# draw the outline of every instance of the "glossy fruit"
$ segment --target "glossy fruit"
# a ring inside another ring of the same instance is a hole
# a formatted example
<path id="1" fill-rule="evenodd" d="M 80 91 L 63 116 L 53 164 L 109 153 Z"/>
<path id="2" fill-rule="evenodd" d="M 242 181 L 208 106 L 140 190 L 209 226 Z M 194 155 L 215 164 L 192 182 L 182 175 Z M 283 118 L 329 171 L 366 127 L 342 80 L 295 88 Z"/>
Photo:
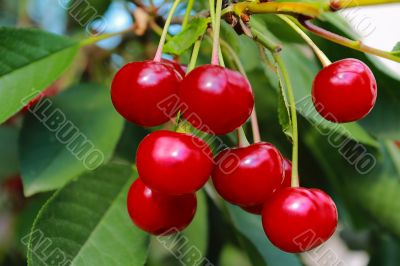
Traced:
<path id="1" fill-rule="evenodd" d="M 174 110 L 174 106 L 170 105 L 164 109 L 159 107 L 159 104 L 173 95 L 177 95 L 179 85 L 181 77 L 174 68 L 167 64 L 160 62 L 148 61 L 142 62 L 135 62 L 127 64 L 117 72 L 113 80 L 111 90 L 111 95 L 113 104 L 117 111 L 127 120 L 142 126 L 150 127 L 159 125 L 166 122 L 177 113 L 178 110 Z"/>
<path id="2" fill-rule="evenodd" d="M 281 185 L 274 193 L 278 190 L 287 187 L 291 187 L 291 174 L 292 168 L 291 163 L 288 159 L 284 158 L 283 159 L 283 163 L 284 179 L 282 184 Z M 243 207 L 241 208 L 248 212 L 254 214 L 261 215 L 264 204 L 265 203 L 257 205 L 248 207 Z"/>
<path id="3" fill-rule="evenodd" d="M 291 187 L 291 182 L 292 170 L 292 166 L 291 161 L 285 158 L 283 158 L 283 163 L 284 175 L 284 179 L 281 188 L 287 187 Z"/>
<path id="4" fill-rule="evenodd" d="M 271 143 L 260 142 L 246 147 L 237 148 L 224 150 L 215 158 L 216 164 L 212 175 L 212 179 L 215 187 L 219 194 L 226 200 L 233 204 L 249 208 L 262 204 L 269 198 L 276 189 L 280 187 L 283 181 L 283 159 L 280 153 Z M 227 171 L 224 165 L 226 162 L 223 158 L 227 156 L 227 153 L 233 154 L 237 156 L 238 160 L 235 166 Z"/>
<path id="5" fill-rule="evenodd" d="M 251 113 L 253 108 L 254 102 L 252 90 L 249 83 L 245 77 L 239 73 L 219 66 L 211 65 L 203 65 L 191 71 L 182 81 L 179 91 L 179 95 L 183 105 L 182 115 L 187 120 L 195 127 L 205 132 L 213 134 L 225 134 L 232 131 L 240 126 L 247 120 Z"/>
<path id="6" fill-rule="evenodd" d="M 138 179 L 131 185 L 127 199 L 127 206 L 129 214 L 132 220 L 138 227 L 147 232 L 156 235 L 164 235 L 171 234 L 184 229 L 192 220 L 195 214 L 197 205 L 196 194 L 190 194 L 179 196 L 172 196 L 159 193 L 152 190 L 143 184 L 142 180 Z"/>
<path id="7" fill-rule="evenodd" d="M 177 195 L 195 192 L 205 184 L 210 176 L 213 167 L 212 152 L 208 145 L 202 140 L 192 135 L 162 130 L 154 132 L 145 137 L 139 145 L 136 158 L 137 162 L 137 168 L 140 176 L 145 184 L 154 190 L 167 194 Z"/>
<path id="8" fill-rule="evenodd" d="M 366 116 L 371 110 L 376 102 L 377 92 L 377 85 L 373 74 L 366 64 L 356 59 L 345 59 L 333 63 L 320 71 L 314 79 L 312 91 L 312 96 L 315 108 L 325 119 L 339 123 L 356 121 Z"/>
<path id="9" fill-rule="evenodd" d="M 170 66 L 176 71 L 177 71 L 182 78 L 185 77 L 186 73 L 186 71 L 185 67 L 181 65 L 175 61 L 166 59 L 162 58 L 164 59 L 161 59 L 161 62 Z"/>
<path id="10" fill-rule="evenodd" d="M 325 242 L 334 232 L 336 228 L 338 219 L 336 207 L 332 199 L 325 193 L 318 189 L 296 188 L 285 188 L 278 191 L 265 203 L 262 214 L 262 221 L 264 230 L 267 236 L 272 243 L 279 248 L 287 252 L 295 253 L 308 251 Z"/>

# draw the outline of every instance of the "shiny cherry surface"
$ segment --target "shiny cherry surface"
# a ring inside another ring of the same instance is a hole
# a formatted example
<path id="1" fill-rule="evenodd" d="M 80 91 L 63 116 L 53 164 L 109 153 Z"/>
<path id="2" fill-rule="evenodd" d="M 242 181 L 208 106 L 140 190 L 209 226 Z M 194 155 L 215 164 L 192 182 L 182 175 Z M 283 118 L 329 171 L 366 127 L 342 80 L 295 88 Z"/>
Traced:
<path id="1" fill-rule="evenodd" d="M 131 186 L 128 193 L 127 202 L 127 206 L 130 217 L 136 226 L 149 233 L 156 235 L 164 235 L 171 234 L 184 229 L 192 220 L 195 214 L 197 205 L 196 194 L 188 194 L 180 196 L 171 196 L 156 192 L 144 185 L 142 181 L 138 178 Z"/>
<path id="2" fill-rule="evenodd" d="M 349 58 L 335 62 L 321 70 L 314 79 L 312 91 L 312 96 L 315 108 L 325 119 L 339 123 L 356 121 L 366 116 L 372 109 L 376 101 L 377 95 L 377 85 L 373 74 L 366 64 L 356 59 Z"/>
<path id="3" fill-rule="evenodd" d="M 154 190 L 167 194 L 177 195 L 195 192 L 205 184 L 210 176 L 213 166 L 212 152 L 207 143 L 197 137 L 187 134 L 162 130 L 154 132 L 145 137 L 139 145 L 136 158 L 137 162 L 137 168 L 140 176 L 145 184 Z"/>
<path id="4" fill-rule="evenodd" d="M 181 78 L 177 71 L 168 64 L 152 61 L 138 62 L 128 63 L 118 71 L 113 80 L 111 90 L 111 95 L 113 104 L 117 111 L 127 120 L 142 126 L 150 127 L 159 125 L 168 121 L 171 117 L 175 115 L 177 110 L 173 110 L 173 106 L 169 106 L 168 109 L 162 109 L 158 107 L 158 104 L 172 95 L 176 95 Z"/>
<path id="5" fill-rule="evenodd" d="M 262 221 L 264 230 L 267 236 L 272 243 L 283 251 L 295 253 L 308 251 L 328 240 L 334 232 L 336 228 L 338 219 L 336 206 L 332 199 L 325 193 L 318 189 L 296 188 L 284 188 L 279 190 L 265 203 L 262 214 Z"/>
<path id="6" fill-rule="evenodd" d="M 283 158 L 283 163 L 284 175 L 284 179 L 281 188 L 287 187 L 291 187 L 291 182 L 292 170 L 292 166 L 291 161 L 285 158 Z"/>
<path id="7" fill-rule="evenodd" d="M 254 103 L 253 93 L 249 83 L 245 77 L 239 73 L 219 66 L 211 65 L 203 65 L 191 71 L 182 81 L 179 91 L 179 95 L 183 105 L 182 112 L 183 117 L 191 123 L 195 127 L 205 132 L 213 134 L 225 134 L 230 132 L 242 125 L 248 118 L 252 111 Z"/>
<path id="8" fill-rule="evenodd" d="M 216 165 L 213 170 L 212 179 L 215 187 L 219 194 L 226 200 L 233 204 L 250 208 L 264 203 L 272 194 L 276 189 L 280 187 L 283 181 L 283 159 L 280 153 L 272 144 L 264 142 L 261 142 L 245 147 L 223 150 L 215 159 Z M 227 157 L 227 153 L 236 155 L 238 159 L 235 166 L 227 170 L 224 164 L 230 162 L 223 159 Z"/>
<path id="9" fill-rule="evenodd" d="M 292 168 L 291 163 L 288 159 L 284 158 L 283 159 L 283 163 L 284 179 L 282 184 L 281 185 L 275 192 L 280 189 L 287 187 L 291 187 L 291 174 Z M 248 212 L 254 214 L 261 215 L 264 204 L 265 203 L 257 205 L 248 207 L 243 207 L 241 208 Z"/>

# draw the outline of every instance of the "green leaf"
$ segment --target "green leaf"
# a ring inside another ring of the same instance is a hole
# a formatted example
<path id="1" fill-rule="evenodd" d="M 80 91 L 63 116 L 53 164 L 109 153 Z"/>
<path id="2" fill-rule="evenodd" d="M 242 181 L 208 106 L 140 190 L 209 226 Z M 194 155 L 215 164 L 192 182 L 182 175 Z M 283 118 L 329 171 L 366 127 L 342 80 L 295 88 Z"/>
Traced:
<path id="1" fill-rule="evenodd" d="M 252 243 L 259 254 L 264 259 L 265 265 L 272 266 L 279 266 L 283 265 L 298 266 L 302 265 L 300 261 L 296 255 L 284 252 L 273 246 L 271 242 L 267 238 L 263 230 L 260 216 L 247 213 L 238 207 L 233 205 L 227 204 L 229 214 L 232 220 L 234 227 L 251 243 Z M 252 255 L 249 259 L 254 259 Z"/>
<path id="2" fill-rule="evenodd" d="M 178 34 L 174 36 L 166 43 L 164 47 L 163 52 L 176 55 L 181 55 L 193 45 L 199 37 L 203 35 L 207 28 L 209 22 L 207 18 L 196 18 L 192 20 L 187 28 Z"/>
<path id="3" fill-rule="evenodd" d="M 14 127 L 10 126 L 2 125 L 0 127 L 0 180 L 9 177 L 19 174 L 18 148 L 18 140 L 19 128 Z"/>
<path id="4" fill-rule="evenodd" d="M 0 124 L 8 118 L 20 110 L 25 103 L 32 99 L 59 77 L 71 63 L 79 47 L 78 43 L 67 38 L 34 29 L 20 29 L 0 27 L 0 56 L 1 60 L 0 65 Z"/>
<path id="5" fill-rule="evenodd" d="M 400 42 L 397 42 L 393 49 L 392 50 L 392 54 L 393 54 L 400 57 Z"/>
<path id="6" fill-rule="evenodd" d="M 126 210 L 126 194 L 136 175 L 130 166 L 110 164 L 102 167 L 93 172 L 87 173 L 67 185 L 62 189 L 56 192 L 40 211 L 29 236 L 28 257 L 28 264 L 32 266 L 47 265 L 122 265 L 136 266 L 144 265 L 147 256 L 148 242 L 148 235 L 137 228 L 132 223 Z M 28 235 L 21 240 L 26 243 Z"/>
<path id="7" fill-rule="evenodd" d="M 48 99 L 44 98 L 31 109 L 32 113 L 25 118 L 20 138 L 20 155 L 22 175 L 25 195 L 29 196 L 35 193 L 57 189 L 61 187 L 71 179 L 88 170 L 92 170 L 108 160 L 113 152 L 123 128 L 123 119 L 117 114 L 110 101 L 109 91 L 104 87 L 93 84 L 84 84 L 72 88 L 53 98 Z"/>
<path id="8" fill-rule="evenodd" d="M 363 212 L 368 214 L 368 218 L 398 237 L 400 237 L 400 203 L 397 198 L 400 193 L 400 162 L 399 164 L 400 153 L 399 149 L 381 144 L 380 153 L 362 146 L 356 143 L 336 140 L 334 147 L 322 136 L 314 130 L 303 135 L 304 141 L 314 156 L 319 162 L 323 169 L 327 178 L 335 185 L 335 189 L 338 194 L 346 197 L 348 207 L 353 207 L 350 214 L 354 215 L 354 210 Z"/>

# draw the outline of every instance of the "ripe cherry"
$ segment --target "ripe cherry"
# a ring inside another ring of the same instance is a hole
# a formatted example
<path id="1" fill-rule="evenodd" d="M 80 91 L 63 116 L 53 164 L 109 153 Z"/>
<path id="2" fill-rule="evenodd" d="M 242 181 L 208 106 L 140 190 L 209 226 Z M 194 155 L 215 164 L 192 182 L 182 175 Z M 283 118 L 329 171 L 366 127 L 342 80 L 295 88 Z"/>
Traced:
<path id="1" fill-rule="evenodd" d="M 253 108 L 254 102 L 252 90 L 249 83 L 246 78 L 239 73 L 216 65 L 203 65 L 190 72 L 182 81 L 179 91 L 179 95 L 183 105 L 182 112 L 183 117 L 191 123 L 196 128 L 208 133 L 215 134 L 225 134 L 232 131 L 240 126 L 247 120 L 251 113 Z"/>
<path id="2" fill-rule="evenodd" d="M 295 253 L 309 251 L 329 239 L 334 232 L 337 225 L 337 210 L 334 202 L 329 196 L 320 190 L 316 189 L 298 188 L 284 188 L 276 192 L 265 204 L 262 213 L 262 220 L 264 231 L 271 242 L 283 251 Z"/>
<path id="3" fill-rule="evenodd" d="M 217 163 L 212 174 L 212 179 L 215 187 L 218 192 L 223 198 L 231 203 L 244 207 L 250 208 L 262 205 L 283 182 L 283 159 L 280 153 L 272 144 L 264 142 L 258 142 L 247 147 L 243 147 L 223 150 L 215 159 Z M 229 169 L 223 165 L 227 163 L 223 158 L 227 158 L 227 153 L 236 155 L 238 159 L 236 165 Z"/>
<path id="4" fill-rule="evenodd" d="M 287 187 L 291 187 L 291 183 L 292 169 L 291 161 L 285 158 L 283 160 L 284 178 L 283 182 L 281 186 L 281 188 Z"/>
<path id="5" fill-rule="evenodd" d="M 164 235 L 171 234 L 184 229 L 192 220 L 195 214 L 197 205 L 196 194 L 188 194 L 180 196 L 172 196 L 159 193 L 152 190 L 143 184 L 143 182 L 138 178 L 131 186 L 128 193 L 127 202 L 127 206 L 129 214 L 132 220 L 138 227 L 147 232 L 156 235 Z"/>
<path id="6" fill-rule="evenodd" d="M 164 59 L 161 59 L 161 62 L 170 66 L 176 71 L 177 71 L 182 78 L 185 77 L 186 73 L 186 71 L 185 67 L 181 65 L 175 61 L 166 59 L 162 58 Z"/>
<path id="7" fill-rule="evenodd" d="M 331 121 L 340 123 L 356 121 L 366 116 L 371 110 L 376 102 L 377 94 L 377 85 L 373 74 L 366 64 L 356 59 L 349 58 L 335 62 L 321 70 L 314 79 L 312 91 L 312 96 L 315 108 L 324 118 Z"/>
<path id="8" fill-rule="evenodd" d="M 136 158 L 138 171 L 140 176 L 145 184 L 154 190 L 167 194 L 177 195 L 195 192 L 205 184 L 210 176 L 213 166 L 212 152 L 208 145 L 202 140 L 192 135 L 162 130 L 154 132 L 145 137 L 139 145 Z"/>
<path id="9" fill-rule="evenodd" d="M 181 77 L 175 69 L 169 65 L 162 62 L 148 61 L 142 62 L 135 62 L 127 64 L 117 72 L 113 80 L 111 90 L 111 95 L 113 104 L 117 111 L 127 120 L 142 126 L 150 127 L 159 125 L 166 122 L 176 114 L 177 110 L 173 111 L 173 106 L 166 107 L 170 109 L 163 109 L 159 108 L 158 104 L 172 95 L 177 94 Z"/>
<path id="10" fill-rule="evenodd" d="M 291 172 L 292 170 L 291 163 L 288 159 L 284 158 L 283 159 L 283 163 L 284 179 L 282 184 L 281 185 L 275 192 L 280 189 L 287 187 L 291 187 Z M 257 205 L 248 207 L 243 207 L 241 208 L 250 213 L 261 215 L 264 204 L 265 203 Z"/>

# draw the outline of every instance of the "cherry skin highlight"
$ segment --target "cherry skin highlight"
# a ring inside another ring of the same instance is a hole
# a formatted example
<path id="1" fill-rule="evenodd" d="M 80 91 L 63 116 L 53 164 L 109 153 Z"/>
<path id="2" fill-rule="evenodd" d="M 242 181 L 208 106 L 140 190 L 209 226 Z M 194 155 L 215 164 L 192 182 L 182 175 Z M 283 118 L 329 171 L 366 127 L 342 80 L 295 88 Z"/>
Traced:
<path id="1" fill-rule="evenodd" d="M 275 193 L 265 204 L 262 213 L 262 222 L 264 230 L 267 236 L 272 243 L 283 251 L 294 253 L 304 252 L 313 249 L 329 239 L 334 232 L 338 223 L 337 210 L 335 204 L 331 198 L 325 193 L 318 189 L 296 188 L 283 188 Z"/>
<path id="2" fill-rule="evenodd" d="M 280 153 L 272 144 L 264 142 L 260 142 L 249 146 L 224 150 L 215 158 L 216 164 L 213 171 L 212 178 L 215 187 L 219 194 L 226 200 L 233 204 L 251 209 L 256 206 L 261 205 L 271 196 L 276 189 L 280 187 L 283 181 L 283 159 Z M 223 159 L 227 154 L 234 155 L 238 158 L 236 165 L 232 165 L 231 170 L 224 166 L 228 161 Z"/>
<path id="3" fill-rule="evenodd" d="M 174 195 L 193 193 L 202 187 L 207 181 L 211 174 L 213 166 L 212 152 L 208 145 L 202 140 L 192 135 L 162 130 L 154 132 L 145 137 L 139 145 L 136 158 L 137 162 L 137 168 L 140 176 L 145 184 L 154 190 L 162 193 Z"/>
<path id="4" fill-rule="evenodd" d="M 191 71 L 182 81 L 179 91 L 179 95 L 183 105 L 182 112 L 183 117 L 188 121 L 196 128 L 205 132 L 213 134 L 225 134 L 234 130 L 243 124 L 249 117 L 252 111 L 254 104 L 253 92 L 249 83 L 245 77 L 239 73 L 216 65 L 203 65 Z"/>
<path id="5" fill-rule="evenodd" d="M 111 96 L 114 107 L 125 119 L 131 122 L 142 126 L 149 127 L 160 125 L 168 121 L 171 117 L 175 116 L 178 110 L 174 110 L 172 105 L 164 109 L 159 107 L 159 104 L 172 95 L 176 95 L 178 91 L 178 86 L 181 81 L 181 77 L 175 69 L 171 66 L 162 62 L 148 61 L 138 62 L 128 63 L 118 71 L 113 80 L 111 90 Z"/>
<path id="6" fill-rule="evenodd" d="M 190 224 L 195 214 L 197 206 L 196 194 L 188 194 L 180 196 L 171 196 L 156 192 L 144 185 L 142 181 L 139 178 L 134 181 L 129 190 L 127 200 L 127 207 L 129 215 L 136 226 L 145 231 L 151 234 L 158 235 L 166 235 L 176 233 L 176 230 L 181 231 Z"/>
<path id="7" fill-rule="evenodd" d="M 284 158 L 283 159 L 283 163 L 284 179 L 282 184 L 281 185 L 275 192 L 286 187 L 291 187 L 291 174 L 292 168 L 291 163 L 288 159 Z M 257 205 L 248 207 L 243 207 L 241 208 L 248 212 L 253 214 L 260 215 L 262 214 L 264 204 L 265 203 Z"/>
<path id="8" fill-rule="evenodd" d="M 315 108 L 324 118 L 333 122 L 343 123 L 356 121 L 366 116 L 372 109 L 376 101 L 377 95 L 377 85 L 373 74 L 366 64 L 356 59 L 349 58 L 335 62 L 321 70 L 314 79 L 312 91 L 312 96 Z"/>

